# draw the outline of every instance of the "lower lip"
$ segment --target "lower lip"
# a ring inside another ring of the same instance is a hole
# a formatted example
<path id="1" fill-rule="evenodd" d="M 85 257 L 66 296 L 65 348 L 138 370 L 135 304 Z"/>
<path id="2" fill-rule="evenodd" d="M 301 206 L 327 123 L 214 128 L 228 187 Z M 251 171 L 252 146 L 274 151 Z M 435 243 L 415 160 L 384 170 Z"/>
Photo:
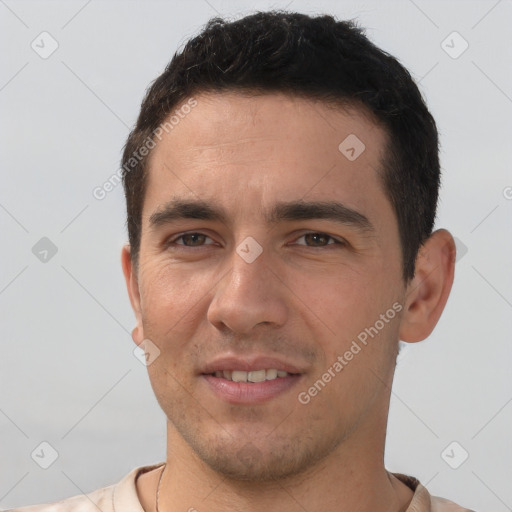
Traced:
<path id="1" fill-rule="evenodd" d="M 251 404 L 262 403 L 276 397 L 295 386 L 303 375 L 291 375 L 284 377 L 279 377 L 273 380 L 268 380 L 256 383 L 236 382 L 222 378 L 211 376 L 213 375 L 202 375 L 213 391 L 222 399 L 233 404 Z"/>

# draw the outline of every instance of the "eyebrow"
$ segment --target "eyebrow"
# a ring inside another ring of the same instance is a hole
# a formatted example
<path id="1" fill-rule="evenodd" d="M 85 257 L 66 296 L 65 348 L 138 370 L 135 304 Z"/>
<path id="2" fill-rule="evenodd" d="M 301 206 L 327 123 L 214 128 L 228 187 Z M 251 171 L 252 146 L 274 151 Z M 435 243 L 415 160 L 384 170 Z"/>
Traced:
<path id="1" fill-rule="evenodd" d="M 362 232 L 374 232 L 375 228 L 365 215 L 336 201 L 325 201 L 307 202 L 306 201 L 277 202 L 269 212 L 264 212 L 265 221 L 270 225 L 274 225 L 280 222 L 315 219 L 324 219 L 352 227 Z M 161 226 L 177 220 L 194 219 L 218 221 L 228 225 L 228 217 L 225 210 L 219 205 L 201 200 L 186 200 L 175 198 L 168 202 L 150 216 L 149 221 L 150 228 L 154 230 Z"/>

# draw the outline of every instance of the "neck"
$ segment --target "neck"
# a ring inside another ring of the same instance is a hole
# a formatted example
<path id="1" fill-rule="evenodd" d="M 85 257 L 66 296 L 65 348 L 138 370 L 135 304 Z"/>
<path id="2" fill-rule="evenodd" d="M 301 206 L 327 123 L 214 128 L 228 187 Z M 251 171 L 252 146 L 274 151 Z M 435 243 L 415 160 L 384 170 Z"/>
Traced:
<path id="1" fill-rule="evenodd" d="M 166 468 L 160 483 L 159 512 L 194 511 L 224 512 L 232 510 L 280 512 L 327 511 L 347 512 L 355 510 L 366 512 L 378 510 L 405 511 L 414 492 L 385 470 L 383 461 L 385 434 L 378 438 L 365 435 L 364 429 L 360 429 L 342 443 L 327 457 L 303 473 L 272 482 L 237 481 L 215 472 L 200 460 L 176 431 L 168 423 L 168 451 Z M 159 469 L 158 478 L 162 475 Z"/>

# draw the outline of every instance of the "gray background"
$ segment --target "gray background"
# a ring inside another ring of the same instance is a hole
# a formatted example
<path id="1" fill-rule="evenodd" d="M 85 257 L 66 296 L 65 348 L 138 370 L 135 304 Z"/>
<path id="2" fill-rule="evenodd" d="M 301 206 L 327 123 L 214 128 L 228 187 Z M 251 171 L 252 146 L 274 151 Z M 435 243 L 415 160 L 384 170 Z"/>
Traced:
<path id="1" fill-rule="evenodd" d="M 154 397 L 144 365 L 134 356 L 130 332 L 134 323 L 120 267 L 120 248 L 127 238 L 124 226 L 124 197 L 120 184 L 101 201 L 91 194 L 117 170 L 122 147 L 147 85 L 162 71 L 176 49 L 216 13 L 235 17 L 276 6 L 307 13 L 331 13 L 340 18 L 357 18 L 375 43 L 400 59 L 417 80 L 439 125 L 444 175 L 437 227 L 450 228 L 461 250 L 453 290 L 443 316 L 430 339 L 406 347 L 400 355 L 391 406 L 386 457 L 387 469 L 415 475 L 436 495 L 444 496 L 475 510 L 512 510 L 511 464 L 512 386 L 510 377 L 512 312 L 511 230 L 512 196 L 511 153 L 512 103 L 510 1 L 439 2 L 420 0 L 356 2 L 324 1 L 250 1 L 196 0 L 184 2 L 26 1 L 0 0 L 0 30 L 3 51 L 0 59 L 1 153 L 0 220 L 1 237 L 0 298 L 2 356 L 0 360 L 0 508 L 54 501 L 113 483 L 137 466 L 165 460 L 165 418 Z M 51 40 L 39 34 L 46 30 L 60 46 L 46 59 L 31 48 L 32 40 L 40 52 L 51 50 Z M 52 454 L 47 441 L 59 454 L 48 470 L 40 467 Z M 44 259 L 45 236 L 59 249 Z M 460 56 L 464 44 L 455 31 L 470 45 Z"/>

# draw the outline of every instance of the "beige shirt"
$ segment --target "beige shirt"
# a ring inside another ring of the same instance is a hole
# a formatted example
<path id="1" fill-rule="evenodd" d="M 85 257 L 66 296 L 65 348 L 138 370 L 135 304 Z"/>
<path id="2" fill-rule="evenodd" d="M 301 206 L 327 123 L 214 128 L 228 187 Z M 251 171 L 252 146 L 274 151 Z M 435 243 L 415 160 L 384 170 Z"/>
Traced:
<path id="1" fill-rule="evenodd" d="M 160 463 L 154 465 L 135 468 L 119 482 L 84 495 L 78 495 L 54 503 L 28 506 L 12 509 L 5 512 L 99 512 L 145 512 L 138 498 L 136 487 L 136 479 L 141 474 L 161 466 L 165 463 Z M 393 475 L 415 491 L 411 502 L 406 512 L 472 512 L 448 500 L 430 495 L 426 488 L 415 478 L 403 474 L 393 473 Z"/>

